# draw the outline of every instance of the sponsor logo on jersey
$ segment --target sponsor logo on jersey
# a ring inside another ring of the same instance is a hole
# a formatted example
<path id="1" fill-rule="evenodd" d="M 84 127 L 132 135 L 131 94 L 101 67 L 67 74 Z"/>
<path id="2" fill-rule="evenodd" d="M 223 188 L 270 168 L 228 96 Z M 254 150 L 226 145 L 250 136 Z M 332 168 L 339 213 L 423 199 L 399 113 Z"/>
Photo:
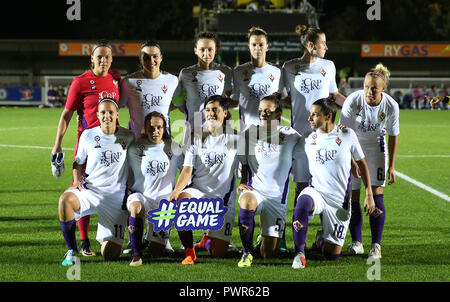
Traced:
<path id="1" fill-rule="evenodd" d="M 314 90 L 319 90 L 321 86 L 322 80 L 319 79 L 315 80 L 310 78 L 306 78 L 301 80 L 300 91 L 305 93 L 309 93 Z"/>
<path id="2" fill-rule="evenodd" d="M 100 136 L 96 136 L 95 135 L 94 140 L 96 143 L 95 147 L 93 148 L 101 148 L 100 141 Z"/>
<path id="3" fill-rule="evenodd" d="M 269 90 L 271 86 L 270 84 L 265 84 L 256 83 L 249 85 L 250 91 L 250 96 L 259 100 L 260 100 L 261 97 L 269 94 Z"/>
<path id="4" fill-rule="evenodd" d="M 140 152 L 139 156 L 142 157 L 146 156 L 144 152 L 145 150 L 145 146 L 143 145 L 139 145 L 138 149 L 139 149 Z"/>
<path id="5" fill-rule="evenodd" d="M 110 150 L 105 150 L 107 151 L 103 151 L 101 155 L 101 159 L 100 163 L 105 166 L 108 167 L 112 164 L 117 163 L 119 162 L 122 155 L 122 152 L 114 152 Z"/>
<path id="6" fill-rule="evenodd" d="M 373 124 L 369 123 L 371 122 L 366 123 L 368 122 L 364 120 L 359 124 L 358 128 L 360 131 L 364 133 L 365 132 L 377 131 L 380 125 L 379 123 Z"/>
<path id="7" fill-rule="evenodd" d="M 260 153 L 264 158 L 268 158 L 272 156 L 270 155 L 273 153 L 278 153 L 279 148 L 278 150 L 279 145 L 269 143 L 262 141 L 258 141 L 256 149 L 258 153 Z"/>
<path id="8" fill-rule="evenodd" d="M 138 91 L 142 92 L 142 87 L 141 89 L 142 81 L 143 80 L 137 80 L 136 83 L 136 91 Z"/>
<path id="9" fill-rule="evenodd" d="M 157 160 L 152 160 L 148 162 L 147 169 L 147 173 L 148 173 L 153 176 L 160 174 L 165 174 L 167 171 L 169 166 L 169 162 L 161 162 Z"/>
<path id="10" fill-rule="evenodd" d="M 316 162 L 320 163 L 322 165 L 331 160 L 335 160 L 337 153 L 339 151 L 335 150 L 320 149 L 316 151 Z"/>
<path id="11" fill-rule="evenodd" d="M 94 85 L 93 84 L 95 83 L 94 80 L 90 80 L 90 84 Z"/>
<path id="12" fill-rule="evenodd" d="M 101 100 L 105 98 L 109 98 L 116 99 L 116 94 L 117 96 L 116 92 L 113 92 L 103 91 L 99 93 L 99 100 Z"/>
<path id="13" fill-rule="evenodd" d="M 163 97 L 158 95 L 154 95 L 150 93 L 146 94 L 144 94 L 144 100 L 142 104 L 143 109 L 145 110 L 149 110 L 153 107 L 156 106 L 160 106 L 162 101 Z"/>
<path id="14" fill-rule="evenodd" d="M 218 153 L 214 151 L 213 151 L 206 153 L 204 156 L 204 161 L 205 165 L 209 167 L 213 167 L 215 165 L 219 165 L 223 164 L 224 160 L 226 156 L 226 153 Z"/>
<path id="15" fill-rule="evenodd" d="M 205 99 L 213 95 L 221 94 L 217 91 L 219 91 L 219 85 L 215 85 L 206 83 L 200 86 L 199 93 L 200 98 Z"/>

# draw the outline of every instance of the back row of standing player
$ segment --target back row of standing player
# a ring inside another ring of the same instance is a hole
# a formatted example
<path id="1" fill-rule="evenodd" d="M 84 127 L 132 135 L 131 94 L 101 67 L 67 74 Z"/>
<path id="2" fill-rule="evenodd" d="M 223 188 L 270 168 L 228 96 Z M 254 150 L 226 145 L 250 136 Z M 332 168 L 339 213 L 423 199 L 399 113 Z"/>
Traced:
<path id="1" fill-rule="evenodd" d="M 239 105 L 241 128 L 260 123 L 258 105 L 262 98 L 275 92 L 280 92 L 284 97 L 282 103 L 292 108 L 291 121 L 292 127 L 301 135 L 310 130 L 309 109 L 314 101 L 331 96 L 340 105 L 344 104 L 345 97 L 338 92 L 335 80 L 336 71 L 333 62 L 323 59 L 327 49 L 325 34 L 317 29 L 300 26 L 297 29 L 304 51 L 303 56 L 286 62 L 282 69 L 266 61 L 269 42 L 266 32 L 260 28 L 250 28 L 248 36 L 251 61 L 237 67 L 233 71 L 228 67 L 214 63 L 215 55 L 220 46 L 217 36 L 211 33 L 202 33 L 196 37 L 194 51 L 198 58 L 198 64 L 182 69 L 178 78 L 160 70 L 162 55 L 160 46 L 153 41 L 142 45 L 140 59 L 143 69 L 126 77 L 121 81 L 119 94 L 118 75 L 110 69 L 112 61 L 112 53 L 108 43 L 100 44 L 93 50 L 92 59 L 93 68 L 72 83 L 66 107 L 63 112 L 53 153 L 60 151 L 62 138 L 74 111 L 78 110 L 79 120 L 79 137 L 82 131 L 99 125 L 94 113 L 100 99 L 105 97 L 120 98 L 120 105 L 127 105 L 130 110 L 130 121 L 129 128 L 139 137 L 144 127 L 144 117 L 151 111 L 159 111 L 166 117 L 166 124 L 170 126 L 169 111 L 175 107 L 172 103 L 172 99 L 183 91 L 186 95 L 184 101 L 176 105 L 180 110 L 185 112 L 188 125 L 194 126 L 194 113 L 202 111 L 206 99 L 213 95 L 222 95 L 230 98 L 228 103 L 233 107 Z M 398 108 L 391 104 L 390 97 L 382 93 L 387 84 L 388 76 L 384 71 L 378 71 L 368 76 L 374 82 L 367 89 L 371 95 L 352 95 L 356 101 L 346 102 L 350 120 L 359 119 L 357 128 L 361 134 L 368 133 L 379 133 L 377 137 L 384 137 L 384 121 L 388 121 L 387 133 L 395 139 L 389 139 L 389 162 L 390 180 L 394 179 L 393 169 L 395 161 L 396 139 L 398 132 Z M 377 207 L 384 223 L 384 207 L 382 196 L 384 181 L 386 154 L 383 141 L 378 141 L 379 149 L 383 151 L 382 159 L 377 159 L 374 169 L 378 171 L 378 180 L 382 181 L 375 193 L 381 196 L 381 200 Z M 362 242 L 359 235 L 362 217 L 361 213 L 352 236 L 357 245 Z M 366 111 L 368 98 L 372 98 L 378 116 Z M 307 184 L 305 180 L 293 179 L 300 184 L 296 188 L 296 200 L 300 192 Z M 359 192 L 355 188 L 354 198 L 355 208 L 359 210 Z M 365 120 L 365 116 L 374 116 L 373 120 Z M 378 107 L 383 98 L 383 109 Z M 91 96 L 92 102 L 87 101 L 87 95 Z M 375 145 L 372 139 L 367 145 Z M 102 82 L 113 82 L 109 86 Z M 100 74 L 95 70 L 101 70 Z"/>

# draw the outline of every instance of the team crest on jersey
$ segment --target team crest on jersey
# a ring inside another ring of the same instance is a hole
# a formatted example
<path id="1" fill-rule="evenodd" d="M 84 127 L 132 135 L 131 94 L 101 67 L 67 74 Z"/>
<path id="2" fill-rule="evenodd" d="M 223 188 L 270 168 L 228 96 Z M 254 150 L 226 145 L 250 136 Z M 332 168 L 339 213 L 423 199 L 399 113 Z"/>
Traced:
<path id="1" fill-rule="evenodd" d="M 326 71 L 322 68 L 320 72 L 322 75 L 323 76 L 325 77 L 326 75 Z"/>
<path id="2" fill-rule="evenodd" d="M 194 71 L 192 73 L 193 78 L 192 82 L 198 82 L 197 77 L 196 79 L 197 73 L 198 72 Z"/>
<path id="3" fill-rule="evenodd" d="M 140 145 L 138 148 L 140 152 L 139 156 L 142 157 L 146 156 L 145 155 L 144 153 L 145 147 L 144 145 Z"/>
<path id="4" fill-rule="evenodd" d="M 270 73 L 269 78 L 273 83 L 274 79 L 274 78 L 273 74 L 271 74 Z"/>
<path id="5" fill-rule="evenodd" d="M 127 146 L 126 141 L 122 140 L 121 145 L 124 151 L 126 148 L 126 144 Z"/>
<path id="6" fill-rule="evenodd" d="M 383 121 L 384 121 L 384 120 L 386 116 L 386 115 L 383 111 L 380 115 L 380 120 Z"/>
<path id="7" fill-rule="evenodd" d="M 311 145 L 317 145 L 316 141 L 317 135 L 316 133 L 313 133 L 311 137 L 313 141 L 312 141 Z"/>
<path id="8" fill-rule="evenodd" d="M 101 148 L 100 141 L 100 136 L 95 136 L 94 139 L 96 143 L 95 148 Z"/>
<path id="9" fill-rule="evenodd" d="M 117 89 L 118 87 L 118 81 L 117 80 L 113 80 L 113 84 Z"/>
<path id="10" fill-rule="evenodd" d="M 91 90 L 96 90 L 96 86 L 94 84 L 91 88 Z"/>
<path id="11" fill-rule="evenodd" d="M 142 81 L 143 80 L 137 80 L 136 83 L 136 91 L 138 91 L 142 92 L 142 87 L 141 89 Z"/>
<path id="12" fill-rule="evenodd" d="M 166 93 L 168 89 L 168 87 L 164 84 L 161 88 L 164 93 Z"/>
<path id="13" fill-rule="evenodd" d="M 93 84 L 95 83 L 94 80 L 90 80 L 90 84 L 94 85 Z"/>
<path id="14" fill-rule="evenodd" d="M 222 74 L 219 74 L 217 78 L 218 78 L 221 83 L 223 82 L 223 78 Z"/>
<path id="15" fill-rule="evenodd" d="M 303 225 L 297 220 L 293 222 L 293 227 L 296 232 L 299 232 L 303 227 Z"/>
<path id="16" fill-rule="evenodd" d="M 167 152 L 167 157 L 168 155 L 169 160 L 171 160 L 173 156 L 173 152 L 172 151 L 168 151 L 170 152 Z"/>
<path id="17" fill-rule="evenodd" d="M 244 79 L 243 80 L 244 82 L 248 82 L 249 81 L 248 74 L 248 70 L 243 70 Z"/>
<path id="18" fill-rule="evenodd" d="M 338 137 L 336 140 L 337 145 L 340 146 L 342 142 L 342 140 Z"/>

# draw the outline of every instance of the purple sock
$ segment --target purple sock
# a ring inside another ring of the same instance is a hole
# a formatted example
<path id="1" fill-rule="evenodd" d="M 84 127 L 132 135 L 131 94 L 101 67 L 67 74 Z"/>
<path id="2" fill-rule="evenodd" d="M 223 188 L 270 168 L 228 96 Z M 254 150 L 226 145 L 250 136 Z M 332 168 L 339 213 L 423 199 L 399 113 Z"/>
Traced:
<path id="1" fill-rule="evenodd" d="M 362 233 L 363 213 L 361 207 L 360 201 L 358 200 L 351 203 L 352 210 L 351 217 L 349 225 L 349 227 L 352 239 L 354 241 L 362 242 Z"/>
<path id="2" fill-rule="evenodd" d="M 211 253 L 210 248 L 211 243 L 211 239 L 208 239 L 205 243 L 205 249 L 210 253 Z"/>
<path id="3" fill-rule="evenodd" d="M 372 239 L 372 243 L 376 243 L 381 244 L 382 235 L 384 227 L 385 219 L 386 215 L 385 212 L 385 208 L 383 198 L 384 194 L 377 194 L 379 195 L 374 195 L 375 207 L 376 207 L 374 212 L 370 216 L 370 223 Z"/>
<path id="4" fill-rule="evenodd" d="M 323 254 L 326 260 L 330 260 L 335 261 L 339 259 L 340 255 L 341 254 L 333 254 L 328 252 L 324 250 L 323 249 Z"/>
<path id="5" fill-rule="evenodd" d="M 294 230 L 293 233 L 294 241 L 296 248 L 296 250 L 304 252 L 305 248 L 305 244 L 306 236 L 308 228 L 308 217 L 314 205 L 313 200 L 310 196 L 306 195 L 301 195 L 298 199 L 297 203 L 294 210 L 293 221 L 293 226 Z"/>
<path id="6" fill-rule="evenodd" d="M 131 216 L 129 218 L 128 228 L 129 232 L 129 236 L 133 251 L 133 254 L 137 256 L 141 257 L 142 247 L 143 224 L 143 220 L 140 218 L 135 218 Z"/>
<path id="7" fill-rule="evenodd" d="M 238 220 L 241 241 L 243 245 L 243 252 L 246 253 L 251 253 L 253 250 L 253 243 L 254 225 L 254 221 L 255 211 L 244 209 L 240 209 Z"/>
<path id="8" fill-rule="evenodd" d="M 60 221 L 60 224 L 61 228 L 66 244 L 68 248 L 77 252 L 78 252 L 78 248 L 77 247 L 75 229 L 76 231 L 76 225 L 75 220 L 70 220 L 72 221 Z"/>

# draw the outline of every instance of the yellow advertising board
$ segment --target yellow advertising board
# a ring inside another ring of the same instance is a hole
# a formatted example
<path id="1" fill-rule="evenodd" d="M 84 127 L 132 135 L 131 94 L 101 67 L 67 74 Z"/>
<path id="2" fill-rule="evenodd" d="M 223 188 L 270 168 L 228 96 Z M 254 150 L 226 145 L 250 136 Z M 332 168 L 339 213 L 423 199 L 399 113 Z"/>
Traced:
<path id="1" fill-rule="evenodd" d="M 369 58 L 371 57 L 414 58 L 450 58 L 450 44 L 417 43 L 362 43 L 361 46 L 361 57 Z"/>

